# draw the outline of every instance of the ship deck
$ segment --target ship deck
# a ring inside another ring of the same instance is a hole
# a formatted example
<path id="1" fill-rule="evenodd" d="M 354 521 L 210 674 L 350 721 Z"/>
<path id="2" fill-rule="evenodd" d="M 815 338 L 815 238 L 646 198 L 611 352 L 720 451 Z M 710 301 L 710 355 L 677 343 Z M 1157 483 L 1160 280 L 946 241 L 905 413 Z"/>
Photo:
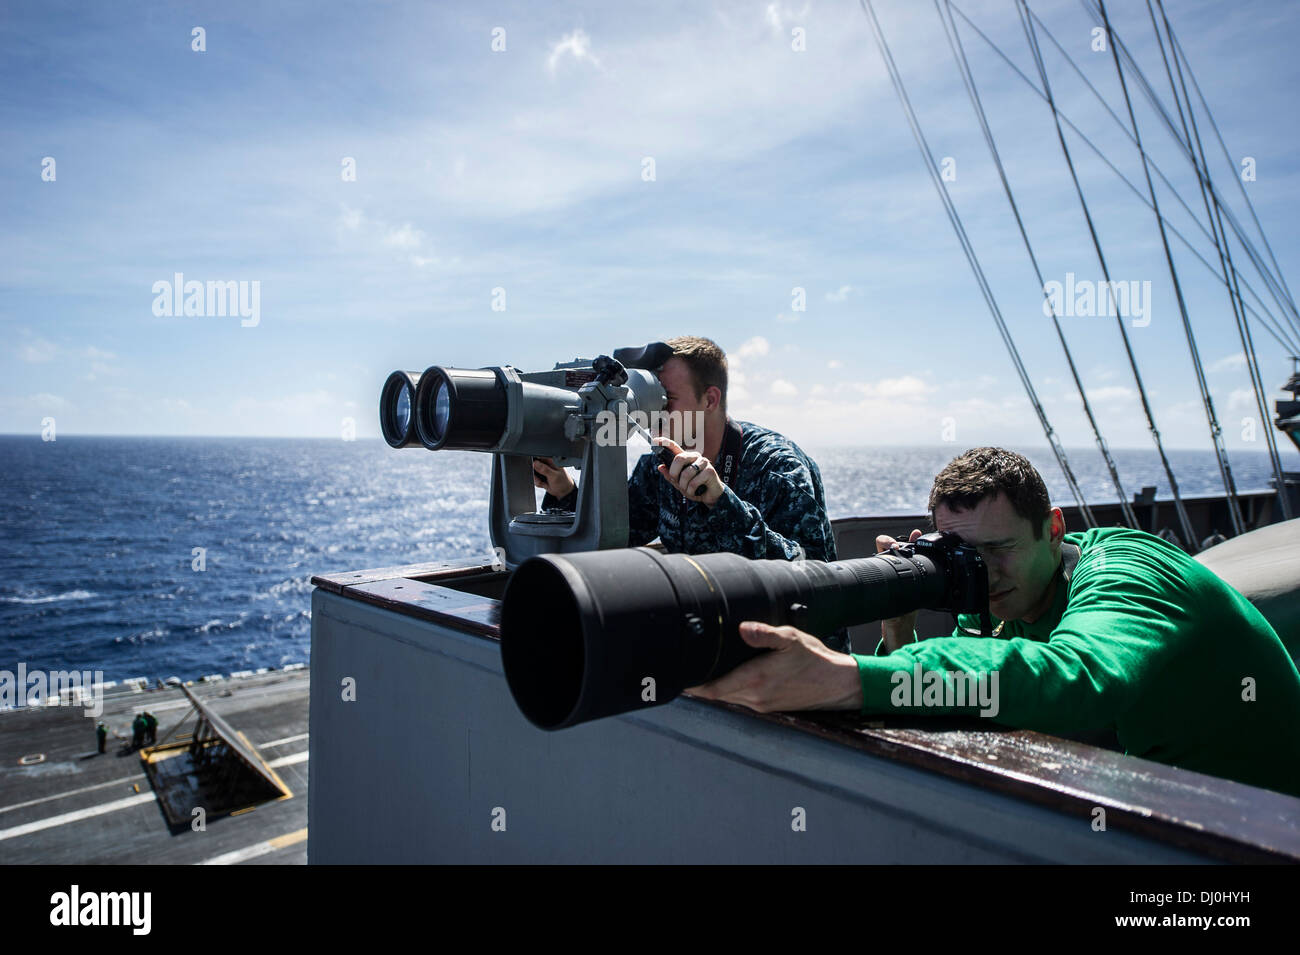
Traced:
<path id="1" fill-rule="evenodd" d="M 192 683 L 187 689 L 252 743 L 263 762 L 277 774 L 293 795 L 234 812 L 207 814 L 204 831 L 170 827 L 139 752 L 131 749 L 131 721 L 138 710 L 149 710 L 159 721 L 157 740 L 161 745 L 174 728 L 181 734 L 193 731 L 196 717 L 180 688 L 140 689 L 121 685 L 104 690 L 102 716 L 110 731 L 104 754 L 97 753 L 95 722 L 80 705 L 20 707 L 0 712 L 0 857 L 6 864 L 305 864 L 307 860 L 307 819 L 309 670 L 287 669 Z M 24 766 L 22 757 L 39 755 L 43 760 Z"/>

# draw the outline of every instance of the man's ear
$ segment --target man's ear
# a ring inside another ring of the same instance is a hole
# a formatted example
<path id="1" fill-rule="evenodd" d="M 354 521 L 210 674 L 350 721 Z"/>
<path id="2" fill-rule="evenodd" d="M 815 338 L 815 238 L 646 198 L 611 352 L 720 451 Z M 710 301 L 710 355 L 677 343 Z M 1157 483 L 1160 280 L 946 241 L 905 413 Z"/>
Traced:
<path id="1" fill-rule="evenodd" d="M 1055 546 L 1060 544 L 1063 540 L 1066 530 L 1063 513 L 1059 507 L 1052 507 L 1048 518 L 1049 538 L 1050 543 Z"/>
<path id="2" fill-rule="evenodd" d="M 706 410 L 711 411 L 717 408 L 721 405 L 722 397 L 722 391 L 716 386 L 711 386 L 705 390 L 704 396 L 706 405 Z"/>

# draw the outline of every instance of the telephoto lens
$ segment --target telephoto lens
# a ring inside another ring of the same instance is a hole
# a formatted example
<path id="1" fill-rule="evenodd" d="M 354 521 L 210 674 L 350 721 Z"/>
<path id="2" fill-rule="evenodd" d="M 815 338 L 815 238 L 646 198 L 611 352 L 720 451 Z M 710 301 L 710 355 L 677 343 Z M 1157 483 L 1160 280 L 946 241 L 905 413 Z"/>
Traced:
<path id="1" fill-rule="evenodd" d="M 824 639 L 841 627 L 894 617 L 922 608 L 987 614 L 987 574 L 978 553 L 953 534 L 933 533 L 895 551 L 859 559 L 832 562 L 747 559 L 734 554 L 665 555 L 648 548 L 531 557 L 515 570 L 503 596 L 500 630 L 503 667 L 512 696 L 522 713 L 539 728 L 551 730 L 671 701 L 686 688 L 711 681 L 761 652 L 740 638 L 738 625 L 747 619 L 792 626 Z"/>

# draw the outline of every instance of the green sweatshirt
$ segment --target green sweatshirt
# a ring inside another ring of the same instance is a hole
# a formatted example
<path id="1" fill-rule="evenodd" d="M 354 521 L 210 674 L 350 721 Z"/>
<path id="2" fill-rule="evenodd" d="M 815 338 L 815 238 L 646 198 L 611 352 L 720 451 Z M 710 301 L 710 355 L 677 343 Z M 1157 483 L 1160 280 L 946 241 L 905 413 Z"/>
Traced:
<path id="1" fill-rule="evenodd" d="M 1275 631 L 1244 597 L 1174 545 L 1145 532 L 1102 527 L 1064 538 L 1080 550 L 1072 570 L 1062 561 L 1053 606 L 1036 622 L 1008 621 L 997 639 L 955 634 L 911 644 L 883 657 L 855 655 L 863 688 L 863 714 L 895 713 L 984 715 L 1001 724 L 1053 734 L 1113 727 L 1127 754 L 1300 796 L 1300 674 Z M 973 678 L 985 673 L 983 704 L 975 698 Z M 966 698 L 944 691 L 940 678 L 968 690 Z M 951 671 L 949 676 L 924 677 L 928 671 Z M 962 626 L 978 626 L 965 617 Z"/>

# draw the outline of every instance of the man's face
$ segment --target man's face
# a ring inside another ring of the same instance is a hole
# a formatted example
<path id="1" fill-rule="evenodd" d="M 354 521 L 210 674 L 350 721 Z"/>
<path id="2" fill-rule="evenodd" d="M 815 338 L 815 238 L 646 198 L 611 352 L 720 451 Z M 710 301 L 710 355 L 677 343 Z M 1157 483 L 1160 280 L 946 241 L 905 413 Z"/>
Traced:
<path id="1" fill-rule="evenodd" d="M 941 504 L 934 511 L 936 530 L 957 532 L 967 543 L 977 547 L 987 566 L 989 580 L 990 612 L 1000 619 L 1034 621 L 1047 611 L 1053 595 L 1049 588 L 1057 570 L 1064 524 L 1060 510 L 1054 507 L 1040 537 L 1035 538 L 1032 522 L 1016 513 L 1008 499 L 1001 493 L 982 499 L 971 509 L 955 510 Z"/>
<path id="2" fill-rule="evenodd" d="M 668 432 L 667 436 L 680 445 L 684 445 L 683 438 L 683 419 L 685 415 L 694 412 L 702 412 L 708 410 L 709 392 L 697 398 L 693 374 L 684 361 L 676 356 L 668 360 L 658 372 L 658 377 L 667 394 Z M 702 432 L 697 427 L 694 432 L 698 440 L 702 438 Z"/>

